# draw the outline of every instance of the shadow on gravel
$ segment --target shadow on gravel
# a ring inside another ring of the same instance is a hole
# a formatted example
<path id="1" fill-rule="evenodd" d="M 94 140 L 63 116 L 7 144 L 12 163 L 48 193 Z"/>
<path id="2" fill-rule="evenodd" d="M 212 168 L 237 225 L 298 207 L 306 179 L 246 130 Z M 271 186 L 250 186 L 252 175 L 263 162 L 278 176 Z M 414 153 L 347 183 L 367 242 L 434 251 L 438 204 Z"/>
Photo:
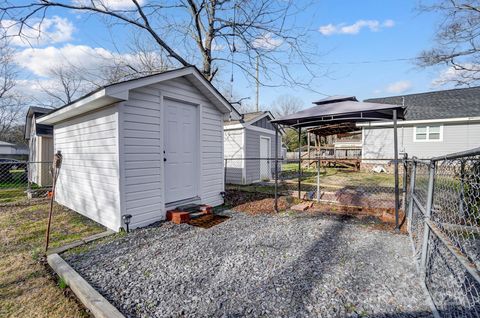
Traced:
<path id="1" fill-rule="evenodd" d="M 327 272 L 332 264 L 331 259 L 334 259 L 336 251 L 341 245 L 335 243 L 335 237 L 340 235 L 344 230 L 345 222 L 351 218 L 347 216 L 339 216 L 337 221 L 333 226 L 328 228 L 302 256 L 295 261 L 289 266 L 288 273 L 285 271 L 280 272 L 273 280 L 277 279 L 281 280 L 284 276 L 291 276 L 295 277 L 295 286 L 292 286 L 293 294 L 289 306 L 295 308 L 296 313 L 301 314 L 309 312 L 305 301 L 315 287 L 317 282 L 322 281 L 323 273 Z M 304 266 L 308 264 L 310 265 L 315 264 L 315 266 Z M 289 270 L 293 268 L 293 273 Z"/>

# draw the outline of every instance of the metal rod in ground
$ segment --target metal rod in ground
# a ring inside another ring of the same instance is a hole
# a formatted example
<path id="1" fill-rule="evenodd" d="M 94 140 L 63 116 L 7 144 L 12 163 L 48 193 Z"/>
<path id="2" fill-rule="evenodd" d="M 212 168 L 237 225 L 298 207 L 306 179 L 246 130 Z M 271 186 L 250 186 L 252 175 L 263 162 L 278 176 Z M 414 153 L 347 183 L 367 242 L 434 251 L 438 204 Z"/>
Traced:
<path id="1" fill-rule="evenodd" d="M 279 140 L 278 136 L 279 134 L 277 125 L 274 125 L 275 129 L 275 190 L 274 188 L 275 195 L 274 208 L 275 212 L 278 212 L 278 149 L 278 138 Z"/>
<path id="2" fill-rule="evenodd" d="M 298 130 L 298 199 L 301 199 L 301 127 L 299 127 Z"/>
<path id="3" fill-rule="evenodd" d="M 397 122 L 397 110 L 393 110 L 393 118 L 394 140 L 394 166 L 395 188 L 395 229 L 399 231 L 399 186 L 398 163 L 398 145 Z"/>
<path id="4" fill-rule="evenodd" d="M 62 155 L 60 151 L 58 151 L 54 156 L 54 158 L 52 166 L 53 170 L 52 171 L 52 191 L 50 201 L 48 220 L 46 234 L 45 248 L 45 252 L 48 252 L 50 234 L 51 224 L 53 212 L 53 205 L 55 197 L 55 189 L 58 176 L 62 161 Z"/>

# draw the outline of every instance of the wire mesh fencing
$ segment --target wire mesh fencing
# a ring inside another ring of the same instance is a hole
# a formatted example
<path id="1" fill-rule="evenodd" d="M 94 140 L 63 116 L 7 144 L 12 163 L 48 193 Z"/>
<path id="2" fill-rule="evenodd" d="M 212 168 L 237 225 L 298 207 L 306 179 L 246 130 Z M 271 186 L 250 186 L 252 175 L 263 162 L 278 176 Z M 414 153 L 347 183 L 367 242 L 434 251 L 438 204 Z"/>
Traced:
<path id="1" fill-rule="evenodd" d="M 51 187 L 51 162 L 36 162 L 20 161 L 12 159 L 2 159 L 0 162 L 0 203 L 8 203 L 26 199 L 29 198 L 37 198 L 46 197 Z"/>
<path id="2" fill-rule="evenodd" d="M 278 196 L 290 196 L 298 198 L 343 206 L 365 209 L 386 210 L 393 212 L 395 205 L 394 160 L 390 158 L 361 160 L 356 158 L 340 159 L 304 158 L 299 159 L 251 158 L 225 158 L 225 189 L 230 190 L 239 190 L 274 194 L 276 187 Z M 403 186 L 404 165 L 400 161 L 399 166 L 399 186 Z M 402 197 L 399 202 L 403 204 Z M 274 181 L 277 175 L 277 182 Z"/>
<path id="3" fill-rule="evenodd" d="M 426 161 L 414 158 L 410 163 L 411 171 L 408 201 L 408 230 L 423 282 L 439 315 L 446 317 L 480 317 L 480 163 L 480 148 L 463 153 L 454 154 Z"/>

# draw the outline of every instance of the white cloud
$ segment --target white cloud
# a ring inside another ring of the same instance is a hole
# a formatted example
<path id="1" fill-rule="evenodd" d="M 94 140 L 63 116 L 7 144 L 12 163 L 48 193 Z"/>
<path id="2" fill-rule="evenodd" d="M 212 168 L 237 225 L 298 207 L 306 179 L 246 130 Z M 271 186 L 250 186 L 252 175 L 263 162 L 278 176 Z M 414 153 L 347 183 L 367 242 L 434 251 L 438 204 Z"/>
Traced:
<path id="1" fill-rule="evenodd" d="M 17 21 L 9 20 L 0 20 L 0 29 L 2 33 L 11 38 L 12 44 L 19 46 L 38 46 L 48 44 L 59 43 L 68 41 L 72 39 L 72 35 L 75 30 L 74 26 L 68 19 L 56 16 L 51 17 L 53 18 L 45 18 L 42 20 L 33 20 L 28 25 L 24 25 L 21 30 L 21 34 L 19 37 L 20 25 Z"/>
<path id="2" fill-rule="evenodd" d="M 90 6 L 94 6 L 102 10 L 106 9 L 113 10 L 119 10 L 132 9 L 136 7 L 132 0 L 73 0 L 72 2 L 76 5 Z M 139 5 L 143 5 L 146 1 L 144 0 L 138 0 Z"/>
<path id="3" fill-rule="evenodd" d="M 480 65 L 478 64 L 467 63 L 462 65 L 463 69 L 459 69 L 451 66 L 442 71 L 437 78 L 434 79 L 431 83 L 433 87 L 437 87 L 445 84 L 453 82 L 462 83 L 469 83 L 474 79 L 478 78 L 478 74 L 480 73 Z"/>
<path id="4" fill-rule="evenodd" d="M 50 73 L 50 70 L 59 67 L 67 67 L 71 65 L 76 66 L 80 66 L 85 69 L 93 71 L 106 63 L 110 59 L 114 58 L 114 54 L 102 48 L 93 48 L 88 46 L 68 44 L 60 48 L 53 47 L 39 48 L 28 48 L 21 51 L 16 54 L 15 59 L 17 64 L 37 76 L 44 77 L 48 77 Z"/>
<path id="5" fill-rule="evenodd" d="M 263 35 L 257 38 L 252 42 L 252 46 L 255 48 L 268 50 L 272 50 L 278 47 L 283 44 L 283 39 L 279 38 L 275 38 L 275 37 L 272 33 L 268 32 Z"/>
<path id="6" fill-rule="evenodd" d="M 394 27 L 395 23 L 392 19 L 387 19 L 383 23 L 377 20 L 359 20 L 352 24 L 348 25 L 344 23 L 333 25 L 335 24 L 329 24 L 320 26 L 319 31 L 322 35 L 328 36 L 336 34 L 347 34 L 351 35 L 358 34 L 363 28 L 367 28 L 371 31 L 375 32 L 379 31 L 383 28 L 389 28 Z"/>
<path id="7" fill-rule="evenodd" d="M 392 83 L 387 86 L 386 91 L 389 93 L 396 94 L 400 94 L 405 92 L 411 89 L 412 85 L 413 84 L 409 81 L 405 80 L 406 81 L 399 81 Z"/>

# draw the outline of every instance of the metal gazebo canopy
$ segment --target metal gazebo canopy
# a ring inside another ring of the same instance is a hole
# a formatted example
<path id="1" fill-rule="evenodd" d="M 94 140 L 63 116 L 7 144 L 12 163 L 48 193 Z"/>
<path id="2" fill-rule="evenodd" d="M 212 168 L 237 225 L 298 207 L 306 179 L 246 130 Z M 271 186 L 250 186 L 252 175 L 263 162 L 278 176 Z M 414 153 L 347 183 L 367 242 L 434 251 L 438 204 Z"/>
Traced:
<path id="1" fill-rule="evenodd" d="M 395 214 L 396 228 L 399 229 L 399 187 L 398 164 L 398 152 L 397 119 L 404 119 L 404 107 L 399 105 L 384 104 L 365 102 L 359 102 L 355 96 L 333 96 L 314 102 L 315 106 L 298 112 L 293 114 L 287 115 L 272 121 L 273 124 L 287 126 L 298 129 L 299 143 L 299 175 L 301 170 L 300 150 L 301 132 L 302 128 L 323 126 L 326 125 L 338 124 L 340 128 L 342 123 L 355 124 L 360 122 L 381 121 L 393 121 L 394 143 L 395 199 Z M 275 209 L 277 209 L 277 192 L 278 172 L 277 168 L 278 148 L 275 153 Z M 300 194 L 301 179 L 299 176 L 298 193 Z M 276 139 L 276 145 L 278 146 L 278 130 L 277 128 Z M 343 125 L 347 130 L 350 125 Z M 319 191 L 318 185 L 316 190 Z"/>

